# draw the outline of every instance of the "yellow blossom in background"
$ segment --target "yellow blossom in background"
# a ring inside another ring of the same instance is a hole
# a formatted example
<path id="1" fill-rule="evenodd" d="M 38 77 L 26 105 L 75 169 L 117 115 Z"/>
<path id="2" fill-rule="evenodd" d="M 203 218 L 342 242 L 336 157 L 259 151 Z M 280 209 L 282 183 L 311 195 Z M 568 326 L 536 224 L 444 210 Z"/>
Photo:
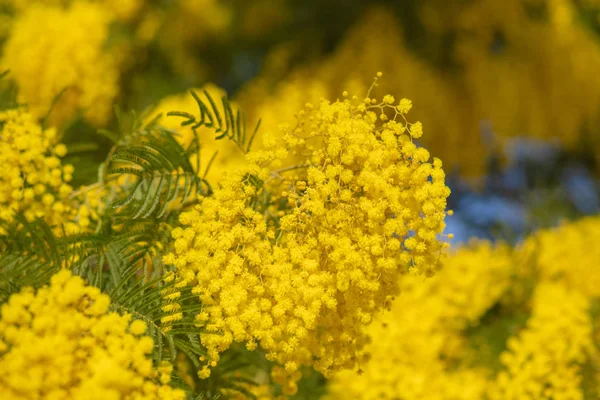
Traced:
<path id="1" fill-rule="evenodd" d="M 17 13 L 22 11 L 34 4 L 39 4 L 51 6 L 62 6 L 70 2 L 70 0 L 0 0 L 0 5 L 4 6 L 8 8 Z"/>
<path id="2" fill-rule="evenodd" d="M 115 62 L 109 53 L 104 49 L 108 35 L 110 15 L 106 10 L 98 5 L 85 2 L 77 2 L 67 9 L 37 5 L 32 6 L 16 17 L 8 39 L 4 45 L 1 65 L 11 71 L 10 77 L 15 80 L 19 88 L 20 100 L 27 103 L 32 114 L 37 118 L 43 117 L 50 111 L 53 101 L 57 99 L 50 115 L 50 120 L 55 124 L 62 124 L 74 117 L 76 112 L 80 112 L 90 121 L 98 125 L 104 124 L 111 115 L 113 101 L 118 93 L 118 72 Z"/>
<path id="3" fill-rule="evenodd" d="M 474 117 L 491 121 L 494 130 L 500 137 L 526 136 L 548 139 L 556 139 L 565 147 L 572 148 L 580 143 L 582 129 L 598 129 L 600 121 L 596 115 L 600 106 L 600 81 L 595 71 L 600 67 L 600 48 L 596 35 L 579 21 L 574 2 L 569 0 L 552 0 L 545 2 L 526 0 L 513 0 L 502 2 L 486 0 L 473 3 L 459 11 L 456 22 L 462 34 L 456 50 L 456 57 L 465 69 L 461 77 L 472 98 Z M 532 18 L 529 7 L 537 4 L 545 9 L 547 18 Z"/>
<path id="4" fill-rule="evenodd" d="M 453 93 L 460 93 L 452 78 L 440 73 L 408 49 L 398 22 L 389 11 L 375 9 L 363 16 L 361 20 L 351 28 L 331 55 L 308 65 L 296 68 L 278 82 L 272 81 L 268 64 L 264 73 L 248 83 L 235 97 L 253 119 L 262 118 L 264 131 L 274 130 L 281 118 L 291 120 L 299 108 L 307 101 L 317 102 L 321 97 L 336 97 L 345 89 L 352 93 L 364 93 L 368 87 L 365 83 L 375 69 L 381 68 L 386 75 L 386 86 L 391 93 L 400 93 L 418 105 L 411 114 L 426 125 L 429 133 L 423 140 L 432 154 L 444 160 L 451 169 L 460 160 L 468 164 L 466 170 L 473 170 L 471 163 L 481 163 L 480 158 L 464 157 L 458 154 L 480 152 L 480 147 L 475 147 L 480 140 L 474 140 L 473 134 L 466 128 L 469 118 L 460 111 L 466 101 L 460 95 L 453 99 Z"/>
<path id="5" fill-rule="evenodd" d="M 135 17 L 140 10 L 146 2 L 146 0 L 100 0 L 96 2 L 101 5 L 112 13 L 115 18 L 122 21 L 127 21 Z"/>
<path id="6" fill-rule="evenodd" d="M 240 166 L 243 162 L 243 151 L 231 141 L 226 138 L 219 140 L 215 139 L 216 134 L 213 129 L 202 127 L 196 130 L 201 147 L 200 158 L 200 174 L 203 175 L 211 158 L 217 152 L 216 156 L 211 164 L 206 178 L 211 185 L 217 185 L 223 174 Z M 199 114 L 198 104 L 190 93 L 183 93 L 166 97 L 159 102 L 146 119 L 147 123 L 159 117 L 156 122 L 163 127 L 176 133 L 175 136 L 184 148 L 188 147 L 195 139 L 194 133 L 189 126 L 181 127 L 181 118 L 174 116 L 166 116 L 169 111 L 180 111 L 189 113 L 193 115 Z M 205 103 L 210 104 L 203 91 L 206 90 L 217 105 L 222 115 L 224 114 L 221 98 L 226 95 L 225 91 L 212 84 L 207 84 L 200 88 L 194 90 Z M 197 157 L 193 156 L 191 161 L 195 165 Z M 232 103 L 234 113 L 238 107 Z"/>
<path id="7" fill-rule="evenodd" d="M 582 144 L 582 131 L 600 128 L 600 120 L 597 116 L 600 105 L 600 81 L 596 72 L 600 67 L 600 46 L 594 34 L 578 21 L 573 1 L 557 0 L 542 2 L 547 11 L 547 18 L 531 17 L 529 0 L 443 1 L 419 2 L 419 23 L 423 23 L 427 33 L 435 37 L 454 36 L 453 46 L 434 47 L 435 41 L 419 43 L 423 48 L 437 54 L 446 51 L 454 68 L 443 68 L 418 55 L 410 48 L 400 23 L 389 10 L 376 8 L 365 14 L 349 31 L 331 54 L 304 66 L 293 68 L 280 79 L 281 75 L 273 72 L 268 59 L 262 73 L 243 88 L 236 98 L 254 119 L 262 118 L 265 130 L 273 130 L 280 116 L 291 118 L 304 102 L 334 96 L 346 89 L 353 93 L 364 91 L 364 82 L 374 69 L 381 68 L 388 78 L 387 86 L 392 93 L 401 93 L 418 105 L 413 114 L 428 127 L 429 134 L 421 140 L 432 153 L 445 161 L 447 169 L 459 168 L 464 175 L 481 176 L 486 165 L 485 153 L 513 137 L 524 136 L 553 140 L 570 150 Z M 600 148 L 600 140 L 592 134 L 586 137 L 596 148 Z"/>
<path id="8" fill-rule="evenodd" d="M 196 385 L 194 378 L 195 372 L 193 368 L 193 365 L 184 353 L 178 353 L 175 365 L 177 373 L 186 384 L 195 391 Z"/>
<path id="9" fill-rule="evenodd" d="M 196 318 L 212 364 L 234 342 L 245 342 L 251 351 L 259 345 L 267 352 L 267 358 L 283 366 L 276 375 L 286 394 L 294 394 L 299 376 L 297 368 L 307 364 L 328 376 L 341 369 L 352 367 L 364 359 L 363 348 L 367 341 L 364 329 L 397 291 L 399 276 L 407 273 L 433 275 L 441 266 L 444 246 L 439 237 L 443 230 L 448 189 L 444 183 L 444 174 L 439 159 L 430 160 L 429 152 L 411 142 L 411 129 L 419 124 L 408 122 L 395 105 L 369 98 L 364 101 L 322 101 L 315 106 L 309 104 L 300 112 L 296 126 L 281 125 L 281 139 L 265 137 L 265 149 L 246 155 L 248 166 L 238 172 L 227 175 L 212 197 L 201 198 L 201 204 L 180 216 L 181 227 L 172 231 L 175 252 L 165 256 L 164 263 L 175 265 L 180 276 L 191 284 L 204 307 Z M 264 182 L 259 188 L 246 173 Z M 207 377 L 211 372 L 208 368 L 199 372 L 201 377 Z"/>
<path id="10" fill-rule="evenodd" d="M 241 16 L 240 24 L 238 29 L 242 30 L 244 38 L 252 38 L 257 39 L 268 34 L 275 29 L 280 28 L 285 24 L 290 22 L 293 17 L 293 11 L 289 8 L 290 4 L 285 0 L 256 0 L 247 3 Z"/>
<path id="11" fill-rule="evenodd" d="M 370 355 L 370 361 L 359 366 L 359 371 L 345 371 L 331 381 L 329 399 L 396 399 L 400 397 L 407 400 L 436 399 L 482 399 L 487 391 L 490 371 L 482 367 L 474 367 L 461 362 L 468 349 L 461 335 L 466 328 L 477 325 L 479 318 L 497 302 L 510 286 L 513 269 L 511 251 L 507 246 L 499 245 L 495 247 L 484 241 L 459 250 L 449 258 L 443 270 L 434 277 L 424 281 L 417 276 L 403 280 L 400 293 L 393 303 L 390 313 L 386 313 L 374 321 L 368 332 L 372 339 L 366 350 Z"/>
<path id="12" fill-rule="evenodd" d="M 459 250 L 448 259 L 443 271 L 427 281 L 403 279 L 401 294 L 394 300 L 391 313 L 378 318 L 368 330 L 373 340 L 365 350 L 370 353 L 370 362 L 360 366 L 359 372 L 345 371 L 331 381 L 328 398 L 392 399 L 400 396 L 405 399 L 582 399 L 597 393 L 589 373 L 598 367 L 598 336 L 593 323 L 595 294 L 594 285 L 598 258 L 594 253 L 592 244 L 597 237 L 598 217 L 566 224 L 560 228 L 541 231 L 528 238 L 523 246 L 514 251 L 503 245 L 492 246 L 484 241 Z M 506 317 L 512 323 L 505 342 L 497 353 L 476 345 L 471 332 L 478 329 L 488 338 L 500 334 Z M 532 286 L 533 293 L 530 298 L 519 291 Z M 523 327 L 518 322 L 521 314 L 527 315 Z M 497 367 L 486 358 L 491 355 L 497 359 Z M 491 316 L 485 319 L 488 310 Z"/>
<path id="13" fill-rule="evenodd" d="M 528 238 L 523 247 L 525 252 L 535 255 L 537 273 L 543 281 L 560 282 L 571 288 L 579 291 L 586 296 L 592 298 L 600 298 L 600 270 L 597 265 L 600 258 L 600 247 L 596 245 L 600 239 L 600 217 L 588 217 L 573 223 L 566 223 L 557 228 L 544 230 Z"/>
<path id="14" fill-rule="evenodd" d="M 131 321 L 131 314 L 108 313 L 110 298 L 94 287 L 86 286 L 84 281 L 67 270 L 62 270 L 52 277 L 50 285 L 35 291 L 29 288 L 11 296 L 8 302 L 2 305 L 0 312 L 0 397 L 7 399 L 112 399 L 120 398 L 143 399 L 185 399 L 184 392 L 168 386 L 171 367 L 162 365 L 155 369 L 150 357 L 154 344 L 151 338 L 143 335 L 147 327 L 143 321 Z"/>
<path id="15" fill-rule="evenodd" d="M 583 394 L 580 387 L 582 378 L 581 366 L 592 351 L 592 323 L 589 313 L 590 302 L 583 295 L 575 290 L 570 290 L 559 284 L 551 283 L 542 283 L 537 286 L 533 299 L 532 312 L 526 328 L 515 337 L 509 339 L 506 350 L 499 358 L 506 369 L 498 375 L 495 386 L 490 392 L 490 398 L 506 400 L 517 399 L 583 399 Z"/>
<path id="16" fill-rule="evenodd" d="M 230 25 L 232 18 L 232 10 L 228 8 L 224 1 L 213 0 L 181 0 L 179 6 L 181 9 L 181 16 L 187 20 L 197 22 L 191 27 L 191 31 L 187 29 L 182 33 L 196 36 L 195 30 L 201 30 L 214 34 L 224 32 Z"/>
<path id="17" fill-rule="evenodd" d="M 74 3 L 95 3 L 102 6 L 111 13 L 118 20 L 126 21 L 134 17 L 143 5 L 146 0 L 0 0 L 0 4 L 17 14 L 21 13 L 32 6 L 39 5 L 62 7 L 67 7 Z"/>
<path id="18" fill-rule="evenodd" d="M 157 38 L 162 49 L 168 56 L 168 60 L 178 75 L 185 77 L 196 82 L 203 80 L 207 72 L 209 61 L 197 56 L 198 48 L 209 41 L 219 43 L 228 37 L 234 17 L 231 3 L 218 0 L 181 0 L 173 4 L 162 18 L 161 31 Z M 158 22 L 149 20 L 150 24 Z"/>

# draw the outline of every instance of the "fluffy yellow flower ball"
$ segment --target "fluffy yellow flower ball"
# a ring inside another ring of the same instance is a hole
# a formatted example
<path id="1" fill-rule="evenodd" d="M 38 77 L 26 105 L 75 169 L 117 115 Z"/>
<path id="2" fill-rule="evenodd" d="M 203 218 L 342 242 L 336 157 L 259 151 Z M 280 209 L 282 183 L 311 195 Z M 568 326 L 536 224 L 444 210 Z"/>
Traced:
<path id="1" fill-rule="evenodd" d="M 2 305 L 0 320 L 0 397 L 7 399 L 118 399 L 122 398 L 141 399 L 185 399 L 184 392 L 167 386 L 169 375 L 165 376 L 162 365 L 157 372 L 148 355 L 153 351 L 153 340 L 144 334 L 146 327 L 142 321 L 131 321 L 131 314 L 122 315 L 107 312 L 111 300 L 96 288 L 85 285 L 84 281 L 67 270 L 62 270 L 52 277 L 50 285 L 35 292 L 29 288 L 11 296 L 7 304 Z"/>
<path id="2" fill-rule="evenodd" d="M 56 144 L 56 131 L 53 127 L 43 130 L 30 113 L 21 108 L 0 112 L 0 164 L 4 170 L 0 177 L 0 220 L 11 222 L 14 213 L 23 212 L 27 220 L 32 221 L 37 218 L 42 218 L 50 225 L 56 227 L 56 233 L 71 233 L 89 230 L 94 220 L 98 219 L 97 212 L 100 194 L 99 190 L 85 190 L 78 194 L 73 192 L 73 188 L 68 184 L 74 171 L 73 165 L 62 165 L 61 160 L 68 151 L 64 144 Z"/>
<path id="3" fill-rule="evenodd" d="M 328 376 L 341 369 L 353 367 L 364 358 L 363 348 L 367 341 L 364 329 L 397 292 L 399 276 L 407 273 L 432 275 L 440 268 L 444 244 L 438 239 L 444 228 L 446 198 L 449 194 L 439 160 L 429 161 L 429 153 L 413 143 L 410 134 L 413 126 L 395 106 L 366 98 L 366 102 L 347 100 L 330 103 L 324 100 L 316 107 L 309 105 L 299 113 L 296 128 L 282 126 L 283 140 L 265 140 L 266 149 L 248 154 L 246 168 L 225 177 L 221 187 L 194 209 L 179 216 L 182 227 L 172 231 L 175 251 L 165 257 L 165 262 L 174 264 L 181 276 L 190 283 L 204 306 L 196 322 L 205 329 L 201 339 L 213 361 L 234 342 L 245 342 L 250 350 L 260 344 L 268 353 L 268 358 L 282 365 L 292 381 L 297 379 L 297 367 L 308 364 Z M 283 386 L 287 393 L 294 393 L 294 382 Z"/>
<path id="4" fill-rule="evenodd" d="M 118 72 L 115 62 L 110 55 L 105 52 L 104 46 L 108 36 L 110 14 L 101 6 L 86 2 L 77 2 L 67 9 L 37 5 L 29 7 L 15 19 L 10 35 L 3 49 L 2 65 L 11 71 L 11 76 L 18 84 L 21 101 L 28 104 L 31 112 L 36 117 L 41 117 L 47 114 L 57 96 L 62 93 L 55 105 L 50 116 L 52 122 L 58 124 L 66 122 L 79 110 L 90 121 L 99 125 L 103 124 L 110 115 L 112 103 L 118 92 Z"/>
<path id="5" fill-rule="evenodd" d="M 72 178 L 73 169 L 71 165 L 62 166 L 60 158 L 65 156 L 67 151 L 66 146 L 62 144 L 54 145 L 56 138 L 56 130 L 51 128 L 44 130 L 37 124 L 32 115 L 19 108 L 0 112 L 0 163 L 3 167 L 3 172 L 0 176 L 0 220 L 10 220 L 14 212 L 23 211 L 30 221 L 37 217 L 44 218 L 49 224 L 62 223 L 65 215 L 68 211 L 62 201 L 73 191 L 68 183 Z"/>

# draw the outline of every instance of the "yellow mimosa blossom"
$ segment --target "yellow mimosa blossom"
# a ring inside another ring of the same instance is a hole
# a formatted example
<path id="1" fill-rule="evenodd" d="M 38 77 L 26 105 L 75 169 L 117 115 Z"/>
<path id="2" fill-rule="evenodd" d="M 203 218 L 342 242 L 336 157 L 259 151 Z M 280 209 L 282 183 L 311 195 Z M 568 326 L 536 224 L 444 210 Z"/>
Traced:
<path id="1" fill-rule="evenodd" d="M 341 369 L 352 367 L 364 359 L 363 348 L 367 341 L 364 329 L 397 292 L 399 276 L 407 273 L 433 275 L 441 266 L 444 246 L 439 237 L 444 227 L 446 200 L 449 193 L 439 159 L 430 160 L 429 153 L 412 142 L 411 131 L 419 124 L 408 122 L 395 105 L 370 99 L 322 102 L 315 106 L 308 104 L 299 114 L 296 126 L 281 125 L 281 140 L 266 138 L 264 150 L 249 153 L 246 157 L 247 166 L 238 172 L 227 175 L 212 197 L 201 198 L 201 204 L 180 216 L 181 227 L 172 231 L 175 252 L 164 257 L 165 263 L 174 264 L 180 275 L 190 282 L 204 307 L 195 320 L 204 330 L 201 336 L 212 362 L 234 342 L 244 342 L 251 351 L 259 345 L 267 351 L 267 357 L 283 366 L 288 380 L 283 389 L 289 394 L 294 393 L 298 366 L 309 365 L 328 376 Z"/>
<path id="2" fill-rule="evenodd" d="M 100 194 L 98 190 L 82 190 L 76 194 L 70 184 L 74 170 L 73 165 L 62 165 L 61 160 L 67 153 L 65 144 L 57 143 L 56 130 L 52 128 L 42 129 L 32 116 L 22 108 L 0 111 L 0 164 L 3 168 L 3 172 L 0 176 L 0 220 L 11 222 L 14 214 L 21 211 L 29 222 L 39 217 L 55 228 L 57 233 L 72 233 L 90 230 L 93 221 L 97 220 L 100 203 Z"/>
<path id="3" fill-rule="evenodd" d="M 110 299 L 97 288 L 86 285 L 84 281 L 67 270 L 62 270 L 52 277 L 50 284 L 36 291 L 27 288 L 11 297 L 0 309 L 0 397 L 4 399 L 117 399 L 121 398 L 140 399 L 186 399 L 183 391 L 171 388 L 168 384 L 172 367 L 162 365 L 155 369 L 150 357 L 154 344 L 151 338 L 143 335 L 147 327 L 143 321 L 131 321 L 132 317 L 128 314 L 108 313 Z"/>
<path id="4" fill-rule="evenodd" d="M 98 125 L 104 124 L 111 114 L 113 101 L 118 92 L 118 72 L 114 59 L 103 49 L 109 33 L 110 14 L 98 5 L 86 2 L 77 2 L 67 9 L 37 5 L 32 6 L 16 17 L 8 39 L 3 48 L 2 65 L 11 71 L 10 75 L 18 84 L 20 100 L 27 103 L 32 114 L 37 118 L 43 117 L 49 112 L 54 101 L 56 101 L 49 116 L 54 125 L 64 123 L 75 116 L 75 112 L 80 112 L 90 121 Z"/>

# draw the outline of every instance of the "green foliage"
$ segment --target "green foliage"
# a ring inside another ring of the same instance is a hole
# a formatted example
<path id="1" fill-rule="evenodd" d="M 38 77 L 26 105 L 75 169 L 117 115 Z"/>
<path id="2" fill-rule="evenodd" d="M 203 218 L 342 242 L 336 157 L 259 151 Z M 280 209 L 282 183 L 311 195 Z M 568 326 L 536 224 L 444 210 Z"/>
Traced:
<path id="1" fill-rule="evenodd" d="M 8 79 L 10 73 L 9 69 L 4 71 L 0 72 L 0 111 L 16 107 L 18 105 L 17 100 L 17 87 L 13 82 Z"/>
<path id="2" fill-rule="evenodd" d="M 49 282 L 50 277 L 62 267 L 82 268 L 90 263 L 92 255 L 102 247 L 102 239 L 93 235 L 77 235 L 66 237 L 56 237 L 52 231 L 51 227 L 41 220 L 30 222 L 21 214 L 15 214 L 13 222 L 0 221 L 0 231 L 8 232 L 8 235 L 0 235 L 0 303 L 6 301 L 10 295 L 21 290 L 25 285 L 37 288 Z"/>
<path id="3" fill-rule="evenodd" d="M 260 126 L 260 119 L 258 122 L 251 135 L 247 135 L 245 115 L 241 110 L 234 111 L 226 95 L 221 97 L 222 111 L 217 105 L 207 90 L 203 91 L 208 101 L 204 102 L 195 91 L 191 90 L 190 93 L 194 98 L 198 106 L 200 114 L 199 119 L 193 115 L 186 112 L 178 111 L 172 111 L 167 113 L 168 116 L 178 116 L 186 119 L 181 124 L 181 126 L 190 126 L 195 133 L 198 128 L 203 127 L 213 129 L 216 134 L 215 139 L 219 140 L 225 138 L 231 139 L 245 154 L 250 151 L 252 144 Z"/>
<path id="4" fill-rule="evenodd" d="M 131 137 L 127 137 L 119 142 L 113 150 L 109 159 L 108 170 L 109 179 L 127 175 L 135 177 L 133 188 L 126 197 L 114 202 L 112 206 L 132 219 L 147 218 L 151 216 L 163 217 L 171 205 L 175 202 L 179 202 L 183 204 L 194 195 L 207 195 L 211 190 L 210 186 L 203 178 L 199 177 L 197 166 L 191 164 L 190 155 L 199 152 L 196 144 L 185 150 L 178 142 L 172 132 L 153 124 L 138 131 L 137 141 L 132 143 Z"/>

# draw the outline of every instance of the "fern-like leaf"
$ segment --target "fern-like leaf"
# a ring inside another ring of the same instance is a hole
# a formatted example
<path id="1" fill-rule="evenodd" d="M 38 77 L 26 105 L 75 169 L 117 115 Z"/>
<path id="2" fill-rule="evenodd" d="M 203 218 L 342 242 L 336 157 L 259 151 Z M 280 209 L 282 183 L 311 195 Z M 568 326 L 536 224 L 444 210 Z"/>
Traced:
<path id="1" fill-rule="evenodd" d="M 244 153 L 249 152 L 260 125 L 260 119 L 249 137 L 247 131 L 245 118 L 245 114 L 240 110 L 234 111 L 227 96 L 222 96 L 220 100 L 222 108 L 218 107 L 217 104 L 208 91 L 202 91 L 208 101 L 203 101 L 193 89 L 191 93 L 197 103 L 200 115 L 197 117 L 189 113 L 180 111 L 172 111 L 167 113 L 168 116 L 177 116 L 185 119 L 181 122 L 181 126 L 190 126 L 194 132 L 201 127 L 212 129 L 215 131 L 215 139 L 219 140 L 225 138 L 233 141 L 240 149 Z"/>
<path id="2" fill-rule="evenodd" d="M 193 195 L 202 194 L 207 195 L 210 188 L 204 179 L 200 177 L 190 160 L 189 151 L 182 147 L 170 131 L 155 127 L 137 143 L 133 144 L 126 142 L 122 143 L 115 148 L 111 157 L 108 170 L 109 178 L 125 175 L 132 175 L 136 182 L 126 195 L 114 202 L 112 206 L 119 209 L 121 213 L 132 219 L 148 218 L 152 216 L 161 218 L 174 203 L 184 203 Z"/>

